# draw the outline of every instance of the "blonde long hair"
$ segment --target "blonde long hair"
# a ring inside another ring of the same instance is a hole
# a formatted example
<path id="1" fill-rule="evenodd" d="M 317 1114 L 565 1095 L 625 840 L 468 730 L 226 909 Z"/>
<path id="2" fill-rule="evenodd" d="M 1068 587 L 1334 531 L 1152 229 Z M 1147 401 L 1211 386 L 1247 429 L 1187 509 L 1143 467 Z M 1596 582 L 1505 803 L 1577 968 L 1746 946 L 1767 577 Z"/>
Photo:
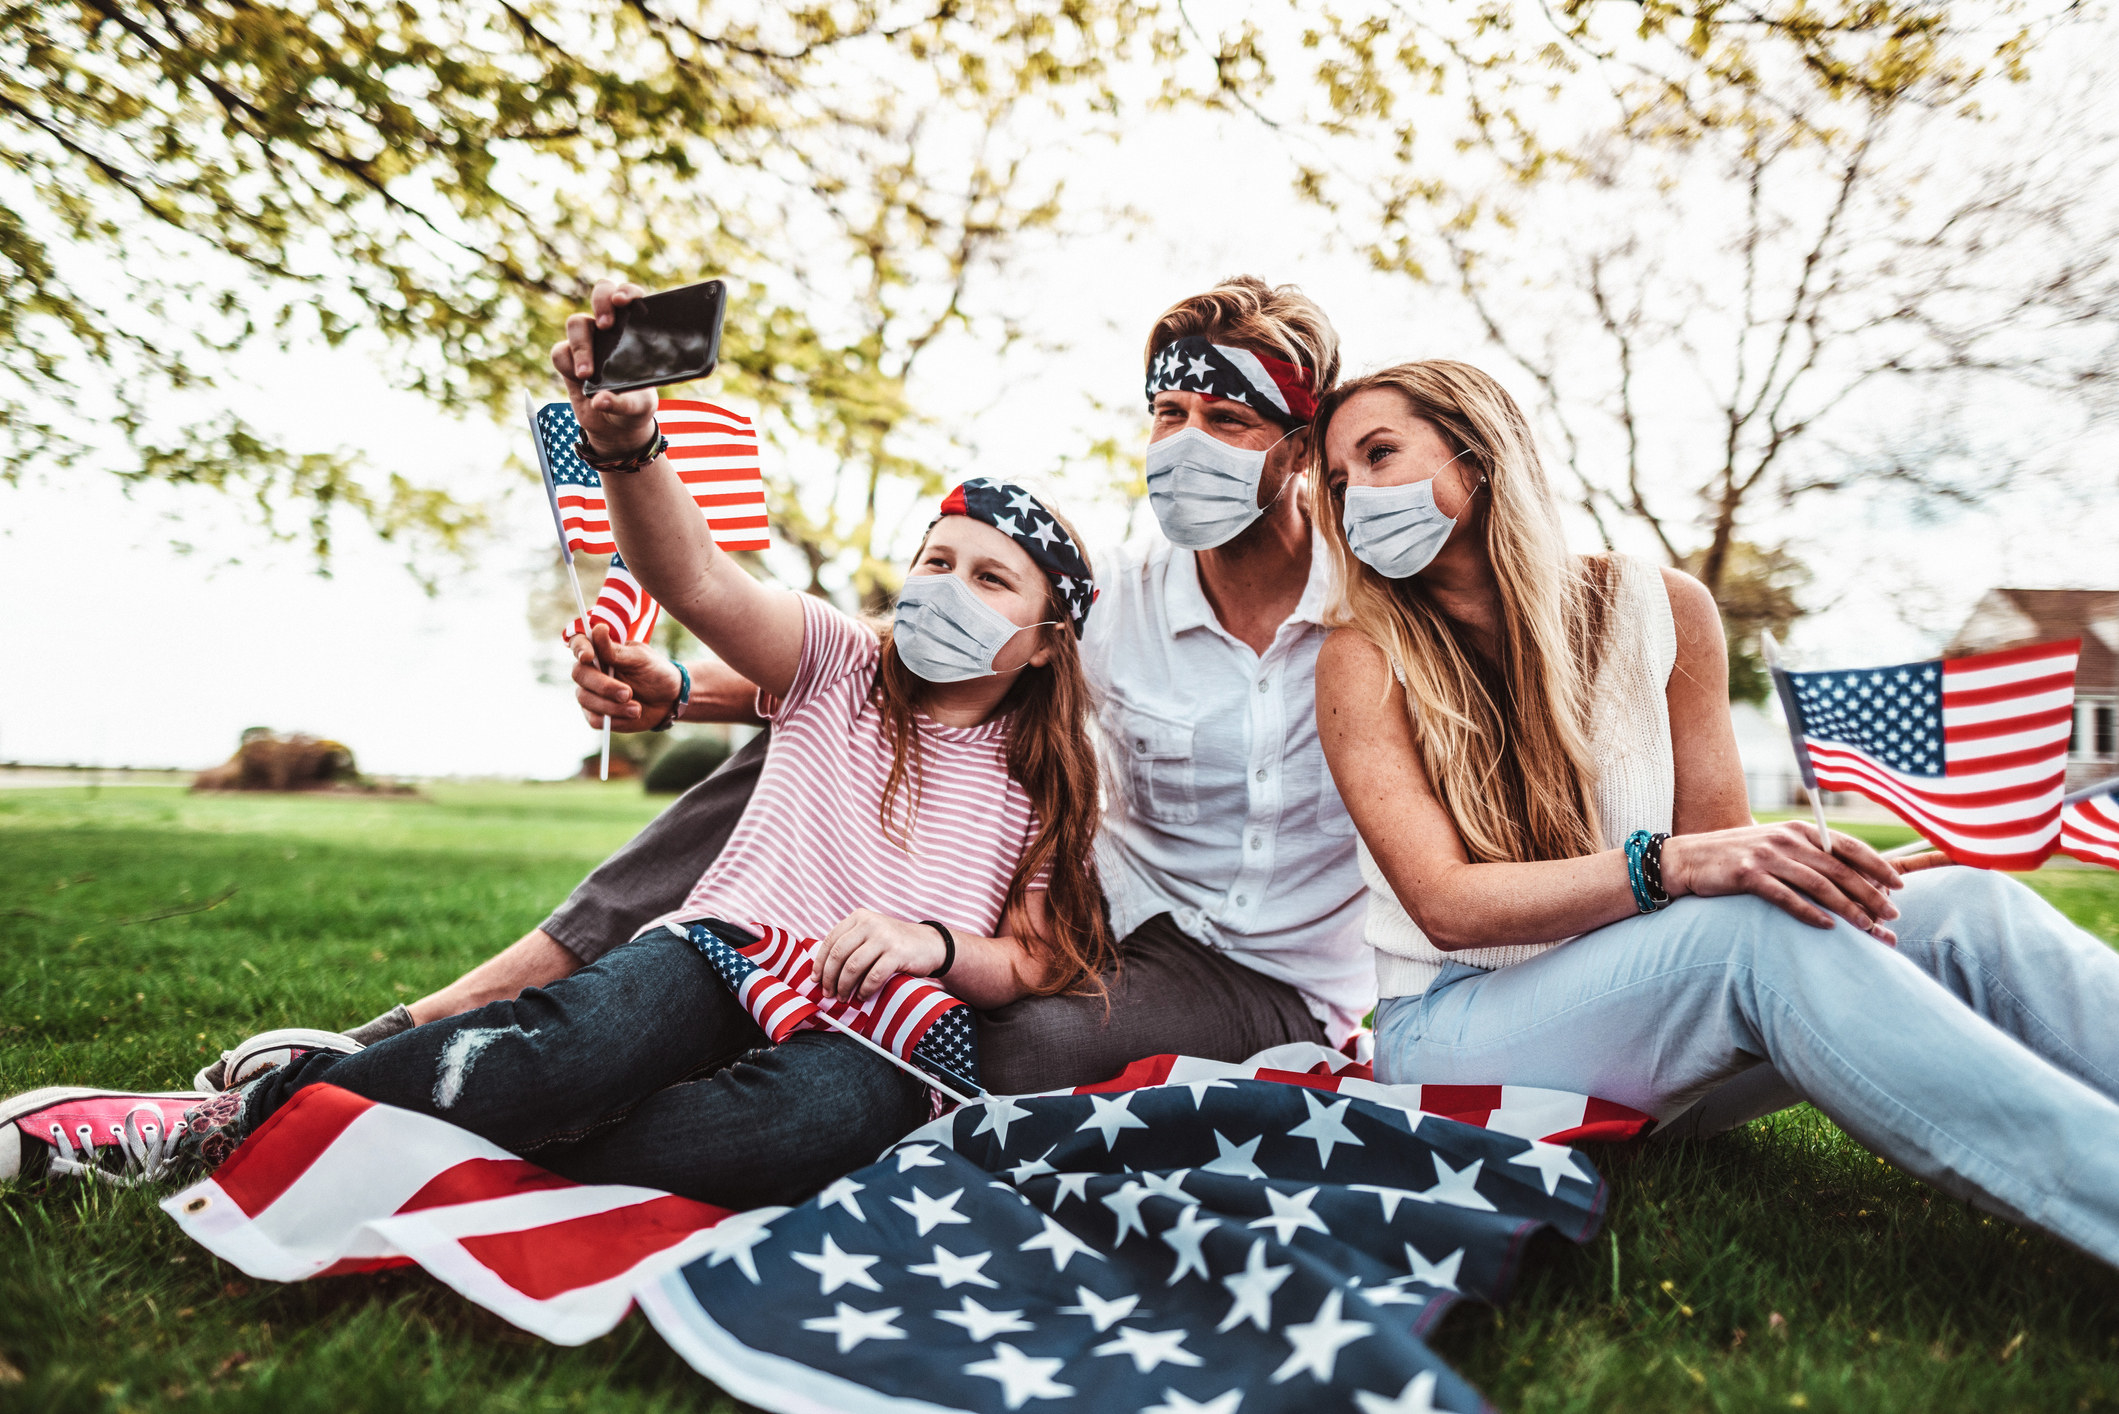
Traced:
<path id="1" fill-rule="evenodd" d="M 1042 996 L 1069 990 L 1101 991 L 1098 975 L 1116 966 L 1118 953 L 1106 919 L 1092 848 L 1100 817 L 1099 761 L 1090 734 L 1094 703 L 1064 599 L 1047 576 L 1046 625 L 1038 630 L 1053 653 L 1045 665 L 1023 669 L 995 712 L 1012 715 L 1007 741 L 1007 767 L 1037 815 L 1038 831 L 1019 859 L 1009 887 L 1003 923 L 1047 969 L 1049 979 L 1031 990 Z M 911 824 L 917 810 L 924 756 L 915 719 L 930 686 L 906 667 L 892 646 L 889 623 L 878 625 L 883 647 L 871 692 L 892 745 L 892 762 L 881 802 L 884 833 L 909 849 Z M 1029 882 L 1048 870 L 1044 932 L 1031 931 L 1024 914 Z M 1073 526 L 1045 503 L 1046 512 L 1081 546 Z"/>
<path id="2" fill-rule="evenodd" d="M 1320 402 L 1313 430 L 1312 510 L 1336 561 L 1342 593 L 1335 618 L 1361 633 L 1386 656 L 1398 680 L 1425 771 L 1475 862 L 1555 860 L 1593 853 L 1602 848 L 1592 792 L 1595 771 L 1590 749 L 1592 686 L 1605 635 L 1612 567 L 1608 557 L 1575 558 L 1566 549 L 1555 502 L 1527 420 L 1512 397 L 1489 375 L 1460 361 L 1428 360 L 1397 365 L 1338 386 Z M 1391 581 L 1352 556 L 1343 526 L 1343 497 L 1330 490 L 1323 444 L 1332 418 L 1354 395 L 1381 388 L 1396 391 L 1486 481 L 1483 539 L 1500 599 L 1500 627 L 1493 653 L 1481 648 L 1466 625 L 1447 616 L 1419 576 Z"/>

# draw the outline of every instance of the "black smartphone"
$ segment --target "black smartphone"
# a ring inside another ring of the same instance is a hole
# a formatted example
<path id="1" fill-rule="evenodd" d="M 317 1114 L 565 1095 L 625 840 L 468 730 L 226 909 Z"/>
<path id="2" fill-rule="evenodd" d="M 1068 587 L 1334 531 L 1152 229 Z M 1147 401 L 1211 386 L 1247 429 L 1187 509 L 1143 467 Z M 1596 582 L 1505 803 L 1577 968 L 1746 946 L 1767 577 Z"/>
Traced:
<path id="1" fill-rule="evenodd" d="M 717 365 L 726 294 L 722 280 L 711 281 L 648 295 L 616 309 L 609 328 L 596 327 L 592 334 L 593 373 L 583 384 L 585 393 L 616 392 L 681 383 L 708 376 Z"/>

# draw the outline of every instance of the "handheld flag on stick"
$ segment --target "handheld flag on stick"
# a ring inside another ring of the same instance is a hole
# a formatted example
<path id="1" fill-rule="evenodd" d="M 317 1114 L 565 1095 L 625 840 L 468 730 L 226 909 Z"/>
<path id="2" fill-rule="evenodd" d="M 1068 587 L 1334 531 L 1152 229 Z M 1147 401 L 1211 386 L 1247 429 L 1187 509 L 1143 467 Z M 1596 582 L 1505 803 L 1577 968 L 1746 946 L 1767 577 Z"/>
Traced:
<path id="1" fill-rule="evenodd" d="M 581 433 L 570 404 L 562 400 L 538 404 L 526 394 L 525 402 L 542 479 L 580 614 L 564 631 L 567 641 L 601 621 L 619 642 L 647 642 L 659 619 L 660 609 L 618 557 L 600 476 L 573 451 Z M 749 418 L 720 405 L 695 399 L 660 399 L 657 417 L 670 444 L 668 453 L 723 551 L 757 551 L 770 547 L 769 530 L 757 433 Z M 614 557 L 593 609 L 586 604 L 570 569 L 576 551 Z M 604 719 L 600 776 L 608 780 L 610 724 Z"/>
<path id="2" fill-rule="evenodd" d="M 2062 803 L 2058 851 L 2087 862 L 2103 864 L 2119 870 L 2119 777 L 2084 788 L 2065 796 Z"/>
<path id="3" fill-rule="evenodd" d="M 1771 666 L 1807 787 L 1856 791 L 1891 809 L 1958 864 L 2005 870 L 2035 869 L 2059 844 L 2075 670 L 2080 646 L 2078 639 L 1944 660 L 1940 659 L 1871 668 L 1798 673 Z"/>

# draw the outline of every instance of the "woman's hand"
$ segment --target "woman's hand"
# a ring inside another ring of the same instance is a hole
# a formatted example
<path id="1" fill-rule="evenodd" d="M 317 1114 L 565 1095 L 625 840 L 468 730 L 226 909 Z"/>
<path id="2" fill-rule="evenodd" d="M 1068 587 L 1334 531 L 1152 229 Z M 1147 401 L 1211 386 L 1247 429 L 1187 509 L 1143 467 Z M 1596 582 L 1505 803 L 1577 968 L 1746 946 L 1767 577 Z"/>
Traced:
<path id="1" fill-rule="evenodd" d="M 1665 891 L 1673 897 L 1689 894 L 1707 897 L 1750 893 L 1767 900 L 1814 928 L 1830 929 L 1833 913 L 1882 941 L 1895 944 L 1895 935 L 1883 924 L 1900 916 L 1888 893 L 1904 886 L 1897 867 L 1861 841 L 1833 831 L 1831 854 L 1820 849 L 1815 827 L 1803 822 L 1781 822 L 1669 837 L 1662 846 L 1662 875 Z"/>
<path id="2" fill-rule="evenodd" d="M 566 337 L 552 349 L 552 363 L 565 382 L 576 417 L 591 448 L 605 457 L 616 457 L 643 447 L 652 435 L 658 392 L 651 388 L 619 393 L 604 391 L 585 397 L 581 384 L 594 374 L 593 329 L 611 327 L 615 312 L 649 292 L 634 284 L 602 279 L 593 287 L 590 313 L 570 315 L 566 324 Z"/>
<path id="3" fill-rule="evenodd" d="M 615 731 L 645 731 L 661 725 L 683 684 L 673 663 L 641 644 L 617 642 L 606 624 L 591 625 L 593 639 L 576 634 L 569 642 L 577 661 L 571 675 L 577 686 L 577 701 L 592 726 L 601 726 L 607 717 Z"/>
<path id="4" fill-rule="evenodd" d="M 899 972 L 928 977 L 942 965 L 947 951 L 939 933 L 929 925 L 893 918 L 870 909 L 857 910 L 834 927 L 818 945 L 817 965 L 819 981 L 825 992 L 836 1000 L 865 1002 Z"/>

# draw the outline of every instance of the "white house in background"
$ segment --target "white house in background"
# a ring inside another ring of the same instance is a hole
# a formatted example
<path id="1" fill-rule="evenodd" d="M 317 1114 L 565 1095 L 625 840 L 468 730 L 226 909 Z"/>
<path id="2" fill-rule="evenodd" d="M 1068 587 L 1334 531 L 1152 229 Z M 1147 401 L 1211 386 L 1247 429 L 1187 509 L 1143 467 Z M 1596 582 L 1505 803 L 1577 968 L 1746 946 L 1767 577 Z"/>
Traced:
<path id="1" fill-rule="evenodd" d="M 2067 777 L 2069 789 L 2119 776 L 2119 590 L 2040 590 L 1997 588 L 1984 595 L 1944 652 L 1947 657 L 2071 638 L 2081 639 Z"/>

